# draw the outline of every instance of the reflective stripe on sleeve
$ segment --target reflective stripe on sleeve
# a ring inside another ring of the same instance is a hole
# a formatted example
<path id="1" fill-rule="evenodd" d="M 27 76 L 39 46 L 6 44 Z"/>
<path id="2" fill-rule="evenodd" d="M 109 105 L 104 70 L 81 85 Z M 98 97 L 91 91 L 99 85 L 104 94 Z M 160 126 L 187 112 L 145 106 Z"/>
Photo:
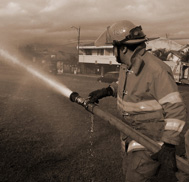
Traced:
<path id="1" fill-rule="evenodd" d="M 127 152 L 140 150 L 144 150 L 145 148 L 145 147 L 134 140 L 132 140 L 129 144 Z M 159 145 L 163 145 L 163 142 L 158 142 Z"/>
<path id="2" fill-rule="evenodd" d="M 142 145 L 133 140 L 129 143 L 129 144 L 127 152 L 129 152 L 135 150 L 142 150 L 146 148 Z"/>
<path id="3" fill-rule="evenodd" d="M 159 100 L 159 102 L 161 105 L 167 103 L 171 103 L 172 104 L 180 102 L 182 102 L 182 99 L 179 92 L 173 92 L 169 94 Z"/>
<path id="4" fill-rule="evenodd" d="M 135 103 L 131 102 L 127 102 L 123 100 L 119 97 L 117 99 L 117 103 L 119 107 L 123 110 L 127 112 L 131 112 L 136 111 L 134 112 L 150 111 L 154 111 L 162 109 L 161 105 L 155 100 L 152 100 L 140 102 Z"/>
<path id="5" fill-rule="evenodd" d="M 185 122 L 181 120 L 173 118 L 168 118 L 170 119 L 165 119 L 166 125 L 165 126 L 165 130 L 172 130 L 176 131 L 181 132 L 185 124 Z"/>

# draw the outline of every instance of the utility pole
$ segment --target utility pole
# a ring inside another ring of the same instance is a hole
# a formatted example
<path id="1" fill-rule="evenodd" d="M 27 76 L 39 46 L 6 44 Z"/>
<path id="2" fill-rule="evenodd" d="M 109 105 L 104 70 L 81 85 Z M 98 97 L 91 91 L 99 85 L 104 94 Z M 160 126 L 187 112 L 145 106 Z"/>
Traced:
<path id="1" fill-rule="evenodd" d="M 77 44 L 78 54 L 77 52 L 78 56 L 78 64 L 79 62 L 79 52 L 80 38 L 80 27 L 71 26 L 73 27 L 70 28 L 73 28 L 77 30 L 78 36 Z"/>

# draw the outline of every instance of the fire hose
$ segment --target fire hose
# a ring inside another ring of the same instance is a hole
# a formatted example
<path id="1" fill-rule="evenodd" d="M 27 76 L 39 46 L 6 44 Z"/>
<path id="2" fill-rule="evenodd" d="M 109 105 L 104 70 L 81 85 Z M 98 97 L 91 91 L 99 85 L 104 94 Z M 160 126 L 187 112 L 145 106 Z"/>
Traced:
<path id="1" fill-rule="evenodd" d="M 95 104 L 89 102 L 88 99 L 83 98 L 76 92 L 72 92 L 70 96 L 70 100 L 84 107 L 86 110 L 95 115 L 106 121 L 107 121 L 121 132 L 130 137 L 134 140 L 142 145 L 147 149 L 153 153 L 154 153 L 158 152 L 161 148 L 161 145 L 160 145 L 153 140 L 141 133 L 131 127 L 125 123 L 121 120 L 109 113 L 102 110 Z M 176 156 L 176 160 L 178 169 L 188 174 L 189 174 L 189 165 L 188 161 L 178 156 Z"/>

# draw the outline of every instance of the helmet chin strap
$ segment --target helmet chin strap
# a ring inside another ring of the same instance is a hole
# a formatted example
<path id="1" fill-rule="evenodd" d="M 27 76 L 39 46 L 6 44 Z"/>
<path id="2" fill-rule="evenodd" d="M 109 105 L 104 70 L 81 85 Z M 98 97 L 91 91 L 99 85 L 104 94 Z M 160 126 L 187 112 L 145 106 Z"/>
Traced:
<path id="1" fill-rule="evenodd" d="M 120 54 L 120 46 L 116 45 L 115 44 L 113 50 L 114 48 L 114 54 L 116 58 L 116 61 L 119 63 L 121 63 Z"/>
<path id="2" fill-rule="evenodd" d="M 125 63 L 121 61 L 120 56 L 120 51 L 124 52 L 122 53 L 125 54 L 126 54 L 128 50 L 128 49 L 125 45 L 123 49 L 124 50 L 120 50 L 120 47 L 124 45 L 119 43 L 121 42 L 117 41 L 114 41 L 114 45 L 113 43 L 114 47 L 115 50 L 116 48 L 116 61 L 119 63 Z"/>
<path id="3" fill-rule="evenodd" d="M 120 52 L 122 52 L 124 57 L 125 57 L 125 56 L 129 58 L 129 57 L 125 55 L 128 54 L 130 55 L 131 54 L 127 51 L 129 51 L 127 47 L 125 45 L 123 49 L 123 50 L 119 48 L 121 47 L 117 47 L 117 49 L 118 53 L 116 58 L 117 62 L 121 63 L 122 64 L 126 64 L 124 65 L 130 66 L 130 64 L 131 64 L 129 60 L 131 59 L 129 59 L 125 60 L 127 59 L 123 60 L 121 59 L 120 56 Z M 132 57 L 132 52 L 131 55 Z"/>

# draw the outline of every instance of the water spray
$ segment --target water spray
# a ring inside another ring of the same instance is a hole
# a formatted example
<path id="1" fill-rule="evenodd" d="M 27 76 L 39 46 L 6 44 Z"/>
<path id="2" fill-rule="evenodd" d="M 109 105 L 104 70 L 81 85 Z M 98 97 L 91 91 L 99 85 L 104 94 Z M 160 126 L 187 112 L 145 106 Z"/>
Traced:
<path id="1" fill-rule="evenodd" d="M 88 111 L 93 114 L 99 117 L 105 121 L 107 121 L 121 132 L 125 134 L 134 140 L 139 143 L 152 152 L 155 153 L 159 151 L 161 147 L 160 145 L 151 139 L 137 131 L 132 128 L 125 123 L 121 120 L 112 115 L 112 114 L 105 112 L 98 107 L 99 106 L 93 103 L 90 103 L 90 101 L 88 98 L 86 99 L 80 96 L 77 92 L 73 92 L 65 86 L 51 79 L 32 68 L 29 67 L 16 58 L 12 56 L 7 52 L 1 49 L 0 50 L 0 55 L 15 64 L 26 70 L 33 75 L 37 77 L 50 86 L 58 92 L 64 96 L 70 99 L 71 101 L 76 103 L 82 106 Z M 188 174 L 189 174 L 189 165 L 187 161 L 182 158 L 178 156 L 176 156 L 178 169 Z"/>
<path id="2" fill-rule="evenodd" d="M 9 61 L 10 61 L 16 65 L 17 65 L 23 69 L 27 71 L 31 74 L 35 76 L 39 79 L 42 80 L 42 81 L 50 86 L 58 92 L 68 98 L 69 98 L 70 94 L 73 92 L 65 86 L 63 84 L 59 83 L 46 75 L 43 74 L 26 64 L 25 64 L 15 57 L 10 55 L 8 52 L 2 49 L 0 49 L 0 54 L 1 56 Z"/>

